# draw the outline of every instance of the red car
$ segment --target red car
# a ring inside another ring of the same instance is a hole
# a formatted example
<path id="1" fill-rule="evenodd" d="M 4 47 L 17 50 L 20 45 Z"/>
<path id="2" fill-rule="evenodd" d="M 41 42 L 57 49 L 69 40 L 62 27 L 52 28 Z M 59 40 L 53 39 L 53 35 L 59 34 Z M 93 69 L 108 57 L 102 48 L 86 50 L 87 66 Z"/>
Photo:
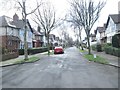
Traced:
<path id="1" fill-rule="evenodd" d="M 63 48 L 61 47 L 55 47 L 54 50 L 54 54 L 61 54 L 59 53 L 63 54 L 64 52 Z"/>

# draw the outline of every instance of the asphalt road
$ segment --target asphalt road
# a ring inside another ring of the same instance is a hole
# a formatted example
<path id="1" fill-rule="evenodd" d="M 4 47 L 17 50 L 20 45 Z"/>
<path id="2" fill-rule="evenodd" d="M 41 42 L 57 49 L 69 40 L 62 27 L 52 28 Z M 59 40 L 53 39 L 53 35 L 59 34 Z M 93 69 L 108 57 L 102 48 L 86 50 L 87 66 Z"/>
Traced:
<path id="1" fill-rule="evenodd" d="M 2 84 L 3 88 L 118 88 L 118 68 L 112 67 L 113 66 L 104 65 L 92 62 L 87 61 L 89 60 L 84 59 L 77 48 L 73 47 L 66 49 L 64 54 L 60 54 L 48 56 L 41 58 L 42 59 L 34 63 L 31 63 L 19 65 L 10 66 L 2 68 Z"/>

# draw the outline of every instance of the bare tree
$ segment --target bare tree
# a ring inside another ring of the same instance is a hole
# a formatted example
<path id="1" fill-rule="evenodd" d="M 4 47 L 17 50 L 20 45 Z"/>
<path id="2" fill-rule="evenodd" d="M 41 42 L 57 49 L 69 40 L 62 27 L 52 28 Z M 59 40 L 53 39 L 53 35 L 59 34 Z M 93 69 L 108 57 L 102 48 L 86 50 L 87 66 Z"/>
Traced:
<path id="1" fill-rule="evenodd" d="M 38 5 L 35 9 L 28 13 L 26 12 L 26 8 L 25 3 L 26 5 L 26 0 L 24 0 L 23 3 L 21 3 L 18 1 L 19 4 L 22 10 L 23 21 L 25 26 L 24 27 L 25 31 L 24 32 L 24 53 L 25 57 L 24 60 L 28 60 L 28 54 L 27 50 L 28 52 L 27 41 L 27 37 L 26 39 L 27 31 L 27 25 L 26 27 L 27 21 L 27 16 L 33 13 L 38 9 L 41 4 Z"/>
<path id="2" fill-rule="evenodd" d="M 28 54 L 27 50 L 28 52 L 28 48 L 27 45 L 28 47 L 27 42 L 27 37 L 26 39 L 27 33 L 27 24 L 26 26 L 27 22 L 27 16 L 33 13 L 40 7 L 41 3 L 38 5 L 37 6 L 37 7 L 29 12 L 26 11 L 29 9 L 26 9 L 26 1 L 28 0 L 21 0 L 23 1 L 19 0 L 6 0 L 4 1 L 8 3 L 9 1 L 11 3 L 12 2 L 16 3 L 15 4 L 16 9 L 18 9 L 22 11 L 22 15 L 24 26 L 24 53 L 25 57 L 24 60 L 28 60 Z"/>
<path id="3" fill-rule="evenodd" d="M 75 15 L 74 15 L 76 18 L 76 14 L 78 18 L 79 16 L 79 21 L 80 25 L 82 25 L 84 29 L 87 36 L 87 40 L 88 44 L 89 52 L 88 54 L 91 54 L 90 42 L 89 37 L 90 39 L 90 32 L 93 26 L 98 19 L 101 11 L 104 6 L 105 6 L 105 2 L 103 2 L 99 1 L 98 4 L 94 4 L 96 3 L 91 0 L 88 1 L 84 0 L 72 0 L 71 4 L 71 8 Z"/>
<path id="4" fill-rule="evenodd" d="M 65 15 L 68 17 L 65 18 L 65 22 L 66 21 L 71 24 L 70 27 L 73 27 L 75 31 L 74 31 L 76 35 L 78 40 L 77 39 L 78 43 L 77 42 L 78 46 L 80 45 L 83 51 L 83 49 L 81 37 L 81 32 L 83 28 L 81 23 L 80 18 L 76 12 L 77 11 L 75 11 L 70 8 L 69 13 L 69 15 Z"/>
<path id="5" fill-rule="evenodd" d="M 49 52 L 50 48 L 49 35 L 52 30 L 58 27 L 58 22 L 60 22 L 56 20 L 56 14 L 54 8 L 50 2 L 43 2 L 40 8 L 38 8 L 38 9 L 34 14 L 34 16 L 33 21 L 41 27 L 41 30 L 43 30 L 47 39 L 48 54 L 49 56 L 50 54 L 50 50 Z M 39 5 L 39 2 L 37 2 L 37 5 Z"/>
<path id="6" fill-rule="evenodd" d="M 78 29 L 74 29 L 74 31 L 76 39 L 76 43 L 75 43 L 78 49 L 79 47 L 80 49 L 79 45 L 80 43 L 79 39 L 79 35 L 78 31 L 80 31 Z"/>

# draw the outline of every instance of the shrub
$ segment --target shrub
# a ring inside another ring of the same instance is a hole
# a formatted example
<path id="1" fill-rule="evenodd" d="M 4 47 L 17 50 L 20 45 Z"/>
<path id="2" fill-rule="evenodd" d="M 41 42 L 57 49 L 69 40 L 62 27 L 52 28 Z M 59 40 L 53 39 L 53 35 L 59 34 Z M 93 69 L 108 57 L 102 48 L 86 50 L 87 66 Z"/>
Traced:
<path id="1" fill-rule="evenodd" d="M 97 49 L 96 48 L 96 44 L 95 44 L 91 46 L 92 50 L 96 51 Z"/>
<path id="2" fill-rule="evenodd" d="M 114 51 L 113 53 L 114 49 L 112 46 L 109 46 L 109 54 L 112 55 L 113 55 Z"/>
<path id="3" fill-rule="evenodd" d="M 35 54 L 45 52 L 47 51 L 47 47 L 39 47 L 41 48 L 36 48 L 28 49 L 28 54 L 30 55 L 31 54 Z M 24 49 L 19 49 L 19 55 L 24 55 Z"/>
<path id="4" fill-rule="evenodd" d="M 111 46 L 107 47 L 105 47 L 105 53 L 108 54 L 109 54 L 120 57 L 120 48 L 116 48 Z"/>
<path id="5" fill-rule="evenodd" d="M 120 35 L 114 35 L 112 38 L 112 46 L 118 48 L 120 47 Z"/>
<path id="6" fill-rule="evenodd" d="M 120 49 L 116 48 L 114 54 L 116 56 L 120 57 Z"/>
<path id="7" fill-rule="evenodd" d="M 19 49 L 19 55 L 24 55 L 24 49 Z"/>
<path id="8" fill-rule="evenodd" d="M 106 48 L 110 46 L 112 46 L 112 44 L 110 43 L 104 43 L 106 44 L 102 44 L 102 51 L 105 51 L 105 47 Z"/>
<path id="9" fill-rule="evenodd" d="M 105 49 L 104 49 L 106 54 L 109 54 L 109 47 L 105 47 Z"/>
<path id="10" fill-rule="evenodd" d="M 35 54 L 45 52 L 48 50 L 45 46 L 44 48 L 38 48 L 32 49 L 28 49 L 28 54 Z"/>
<path id="11" fill-rule="evenodd" d="M 101 44 L 97 44 L 97 52 L 102 52 L 102 48 Z"/>
<path id="12" fill-rule="evenodd" d="M 107 43 L 106 46 L 112 46 L 112 43 Z"/>

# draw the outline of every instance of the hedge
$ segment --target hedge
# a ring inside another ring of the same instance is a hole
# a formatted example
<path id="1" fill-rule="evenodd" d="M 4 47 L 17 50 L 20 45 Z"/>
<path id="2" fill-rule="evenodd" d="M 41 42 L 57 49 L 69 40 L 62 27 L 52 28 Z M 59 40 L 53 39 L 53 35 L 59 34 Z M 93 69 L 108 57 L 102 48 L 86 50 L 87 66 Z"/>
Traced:
<path id="1" fill-rule="evenodd" d="M 117 48 L 110 46 L 106 47 L 105 48 L 105 53 L 108 54 L 120 57 L 120 48 Z"/>
<path id="2" fill-rule="evenodd" d="M 39 48 L 36 48 L 28 49 L 28 54 L 30 55 L 31 54 L 35 54 L 44 52 L 48 51 L 47 47 L 43 47 Z M 24 55 L 24 49 L 19 49 L 19 55 Z M 52 49 L 51 47 L 50 49 Z"/>
<path id="3" fill-rule="evenodd" d="M 117 35 L 117 34 L 113 36 L 112 39 L 112 46 L 118 48 L 120 47 L 120 35 Z"/>
<path id="4" fill-rule="evenodd" d="M 96 44 L 91 46 L 92 50 L 97 51 Z"/>
<path id="5" fill-rule="evenodd" d="M 102 45 L 101 44 L 97 44 L 97 52 L 102 52 Z"/>
<path id="6" fill-rule="evenodd" d="M 102 51 L 105 51 L 105 48 L 113 45 L 110 43 L 104 43 L 106 44 L 102 44 Z"/>
<path id="7" fill-rule="evenodd" d="M 102 52 L 102 45 L 100 44 L 95 44 L 91 46 L 93 48 L 91 49 L 98 52 Z"/>

